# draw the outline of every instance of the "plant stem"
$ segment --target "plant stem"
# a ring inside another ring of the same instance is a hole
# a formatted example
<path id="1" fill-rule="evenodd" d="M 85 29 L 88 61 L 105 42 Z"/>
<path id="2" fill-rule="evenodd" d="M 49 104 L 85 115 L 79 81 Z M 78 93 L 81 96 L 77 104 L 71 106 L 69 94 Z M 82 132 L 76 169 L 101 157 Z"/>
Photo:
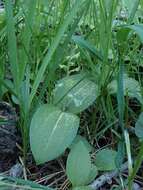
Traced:
<path id="1" fill-rule="evenodd" d="M 133 170 L 132 174 L 129 176 L 129 182 L 128 186 L 129 190 L 132 190 L 133 181 L 139 168 L 140 168 L 140 166 L 143 160 L 143 140 L 141 143 L 140 150 L 137 156 Z"/>

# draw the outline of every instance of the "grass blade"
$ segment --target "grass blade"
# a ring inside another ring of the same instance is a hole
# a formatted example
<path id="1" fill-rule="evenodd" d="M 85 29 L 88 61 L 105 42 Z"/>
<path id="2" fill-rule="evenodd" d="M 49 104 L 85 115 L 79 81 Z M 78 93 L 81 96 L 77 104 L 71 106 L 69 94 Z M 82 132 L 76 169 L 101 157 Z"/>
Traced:
<path id="1" fill-rule="evenodd" d="M 40 83 L 44 73 L 51 60 L 53 55 L 61 40 L 62 39 L 65 32 L 69 25 L 72 21 L 73 19 L 76 15 L 78 11 L 81 7 L 83 5 L 83 1 L 76 1 L 69 14 L 65 20 L 64 21 L 62 25 L 59 29 L 55 38 L 54 38 L 50 49 L 45 57 L 39 70 L 36 79 L 35 77 L 35 82 L 34 82 L 30 97 L 30 103 L 32 102 L 33 98 L 36 93 L 38 87 Z"/>
<path id="2" fill-rule="evenodd" d="M 137 173 L 140 167 L 143 160 L 143 142 L 141 142 L 140 150 L 137 157 L 135 161 L 135 163 L 132 173 L 129 177 L 129 190 L 132 190 L 132 186 L 134 178 L 136 177 L 136 173 Z"/>
<path id="3" fill-rule="evenodd" d="M 100 61 L 103 61 L 103 58 L 100 51 L 99 51 L 90 43 L 86 40 L 85 40 L 80 36 L 78 36 L 74 35 L 73 37 L 72 35 L 72 40 L 78 45 L 83 48 L 94 54 Z"/>
<path id="4" fill-rule="evenodd" d="M 118 105 L 119 121 L 119 123 L 123 133 L 124 133 L 124 92 L 123 81 L 123 77 L 124 67 L 122 62 L 121 61 L 120 59 L 119 64 L 119 69 L 118 82 L 117 80 L 118 84 L 118 91 L 117 95 Z"/>
<path id="5" fill-rule="evenodd" d="M 13 10 L 12 1 L 6 0 L 5 4 L 6 6 L 6 14 L 7 28 L 8 44 L 9 60 L 11 68 L 11 70 L 14 82 L 15 89 L 18 95 L 19 87 L 19 70 L 17 54 L 17 48 L 16 39 L 15 28 L 13 14 Z"/>
<path id="6" fill-rule="evenodd" d="M 139 5 L 140 4 L 140 0 L 134 0 L 136 1 L 132 4 L 134 4 L 132 8 L 129 16 L 128 22 L 130 25 L 133 21 Z"/>
<path id="7" fill-rule="evenodd" d="M 28 56 L 27 55 L 29 51 L 30 46 L 30 42 L 32 35 L 32 29 L 34 21 L 34 19 L 36 11 L 36 6 L 37 0 L 29 0 L 31 1 L 27 1 L 26 4 L 27 10 L 28 8 L 27 13 L 25 10 L 25 25 L 24 30 L 22 36 L 22 41 L 23 49 L 21 55 L 21 60 L 22 60 L 20 64 L 20 75 L 21 81 L 22 81 L 24 77 L 26 64 L 28 60 Z"/>

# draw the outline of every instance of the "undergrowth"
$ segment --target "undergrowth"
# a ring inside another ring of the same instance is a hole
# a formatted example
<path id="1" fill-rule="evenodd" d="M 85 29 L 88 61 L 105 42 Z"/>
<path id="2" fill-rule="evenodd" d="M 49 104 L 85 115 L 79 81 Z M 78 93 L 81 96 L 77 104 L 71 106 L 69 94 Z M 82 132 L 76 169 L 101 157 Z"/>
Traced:
<path id="1" fill-rule="evenodd" d="M 68 180 L 68 185 L 61 189 L 72 188 L 73 190 L 92 189 L 91 183 L 104 172 L 109 171 L 116 170 L 119 177 L 111 185 L 111 189 L 132 189 L 135 179 L 142 187 L 143 185 L 139 170 L 142 166 L 143 154 L 143 98 L 142 77 L 143 67 L 142 63 L 143 59 L 142 51 L 143 35 L 143 0 L 79 0 L 47 0 L 24 0 L 14 1 L 4 0 L 4 7 L 0 9 L 0 97 L 1 101 L 6 101 L 16 108 L 18 117 L 17 126 L 21 133 L 22 141 L 21 150 L 24 167 L 28 167 L 29 154 L 32 154 L 37 165 L 44 165 L 47 161 L 49 164 L 54 160 L 64 157 L 66 180 Z M 2 176 L 0 183 L 2 190 L 6 186 L 16 186 L 22 189 L 48 189 L 53 188 L 29 181 Z M 121 167 L 126 161 L 128 170 L 127 175 L 122 175 Z"/>

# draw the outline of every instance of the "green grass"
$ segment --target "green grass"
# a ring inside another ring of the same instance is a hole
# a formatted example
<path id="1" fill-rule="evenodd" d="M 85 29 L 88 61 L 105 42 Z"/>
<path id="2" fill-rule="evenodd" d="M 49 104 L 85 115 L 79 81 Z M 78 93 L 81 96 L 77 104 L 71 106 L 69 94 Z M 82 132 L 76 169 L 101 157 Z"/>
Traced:
<path id="1" fill-rule="evenodd" d="M 31 120 L 34 113 L 39 106 L 46 103 L 52 103 L 53 99 L 53 90 L 58 80 L 66 76 L 84 71 L 90 75 L 91 80 L 97 84 L 100 91 L 100 94 L 93 105 L 89 109 L 95 108 L 88 114 L 87 109 L 84 113 L 78 114 L 82 117 L 85 114 L 87 118 L 83 120 L 83 126 L 80 126 L 79 133 L 83 135 L 94 147 L 94 152 L 96 152 L 98 142 L 102 142 L 100 146 L 104 146 L 104 139 L 108 140 L 107 146 L 117 150 L 119 159 L 117 165 L 121 164 L 126 160 L 128 161 L 129 171 L 129 189 L 132 188 L 133 181 L 142 162 L 143 153 L 142 152 L 142 143 L 135 134 L 130 135 L 130 127 L 134 128 L 136 120 L 143 109 L 143 102 L 141 100 L 143 96 L 142 67 L 143 56 L 142 55 L 142 34 L 143 30 L 142 21 L 142 11 L 143 3 L 139 0 L 130 3 L 130 1 L 108 0 L 81 0 L 82 1 L 75 0 L 71 1 L 65 0 L 52 0 L 44 1 L 36 0 L 16 1 L 15 6 L 10 0 L 5 0 L 5 15 L 0 15 L 0 99 L 10 102 L 13 106 L 18 108 L 19 119 L 17 125 L 21 131 L 23 156 L 26 164 L 27 155 L 30 151 L 29 142 L 29 129 Z M 139 99 L 136 94 L 136 90 L 132 83 L 128 83 L 128 88 L 132 87 L 134 90 L 131 95 L 126 88 L 125 79 L 125 73 L 129 77 L 137 81 L 141 90 Z M 120 146 L 127 149 L 124 153 L 120 151 Z M 108 88 L 113 81 L 115 81 L 113 89 Z M 133 142 L 135 141 L 137 142 L 137 147 Z M 123 177 L 121 180 L 125 181 Z"/>

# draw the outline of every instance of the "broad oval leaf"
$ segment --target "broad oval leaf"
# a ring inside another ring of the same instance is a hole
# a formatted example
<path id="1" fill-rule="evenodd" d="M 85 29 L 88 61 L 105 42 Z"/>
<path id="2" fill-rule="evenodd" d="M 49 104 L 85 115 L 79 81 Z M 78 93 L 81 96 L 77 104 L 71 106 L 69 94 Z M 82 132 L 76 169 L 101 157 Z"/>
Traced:
<path id="1" fill-rule="evenodd" d="M 129 77 L 126 75 L 125 74 L 123 80 L 124 96 L 129 96 L 131 98 L 136 98 L 141 104 L 143 103 L 143 99 L 141 94 L 141 90 L 139 82 L 134 79 Z M 108 90 L 110 94 L 113 94 L 117 93 L 117 82 L 118 81 L 114 80 L 108 85 Z"/>
<path id="2" fill-rule="evenodd" d="M 66 171 L 68 177 L 74 187 L 77 186 L 82 186 L 86 185 L 89 178 L 89 177 L 91 170 L 91 162 L 89 152 L 85 145 L 81 141 L 76 144 L 75 145 L 70 152 L 67 160 Z"/>
<path id="3" fill-rule="evenodd" d="M 89 176 L 88 177 L 87 184 L 89 184 L 94 180 L 98 173 L 97 167 L 96 166 L 92 164 Z"/>
<path id="4" fill-rule="evenodd" d="M 117 153 L 116 151 L 108 149 L 104 149 L 100 151 L 96 154 L 95 165 L 97 166 L 98 170 L 104 171 L 108 171 L 116 169 L 115 158 L 116 160 Z"/>
<path id="5" fill-rule="evenodd" d="M 74 145 L 75 147 L 75 143 L 76 144 L 80 141 L 82 141 L 84 145 L 85 145 L 89 152 L 91 152 L 93 149 L 92 145 L 86 140 L 86 138 L 80 135 L 77 135 L 72 143 L 69 148 L 72 149 L 73 147 Z"/>
<path id="6" fill-rule="evenodd" d="M 54 103 L 55 104 L 61 108 L 73 113 L 79 113 L 87 108 L 95 101 L 99 94 L 98 87 L 97 85 L 82 74 L 77 74 L 67 77 L 66 77 L 59 81 L 55 88 L 54 93 L 53 101 Z"/>
<path id="7" fill-rule="evenodd" d="M 139 117 L 135 125 L 135 133 L 137 136 L 138 137 L 143 140 L 143 111 L 139 116 Z"/>
<path id="8" fill-rule="evenodd" d="M 79 125 L 79 119 L 77 116 L 70 113 L 63 112 L 57 108 L 53 106 L 49 105 L 42 105 L 36 112 L 33 117 L 31 122 L 30 131 L 30 143 L 32 152 L 37 163 L 40 164 L 54 159 L 63 153 L 67 147 L 71 144 L 77 133 L 77 132 Z"/>

